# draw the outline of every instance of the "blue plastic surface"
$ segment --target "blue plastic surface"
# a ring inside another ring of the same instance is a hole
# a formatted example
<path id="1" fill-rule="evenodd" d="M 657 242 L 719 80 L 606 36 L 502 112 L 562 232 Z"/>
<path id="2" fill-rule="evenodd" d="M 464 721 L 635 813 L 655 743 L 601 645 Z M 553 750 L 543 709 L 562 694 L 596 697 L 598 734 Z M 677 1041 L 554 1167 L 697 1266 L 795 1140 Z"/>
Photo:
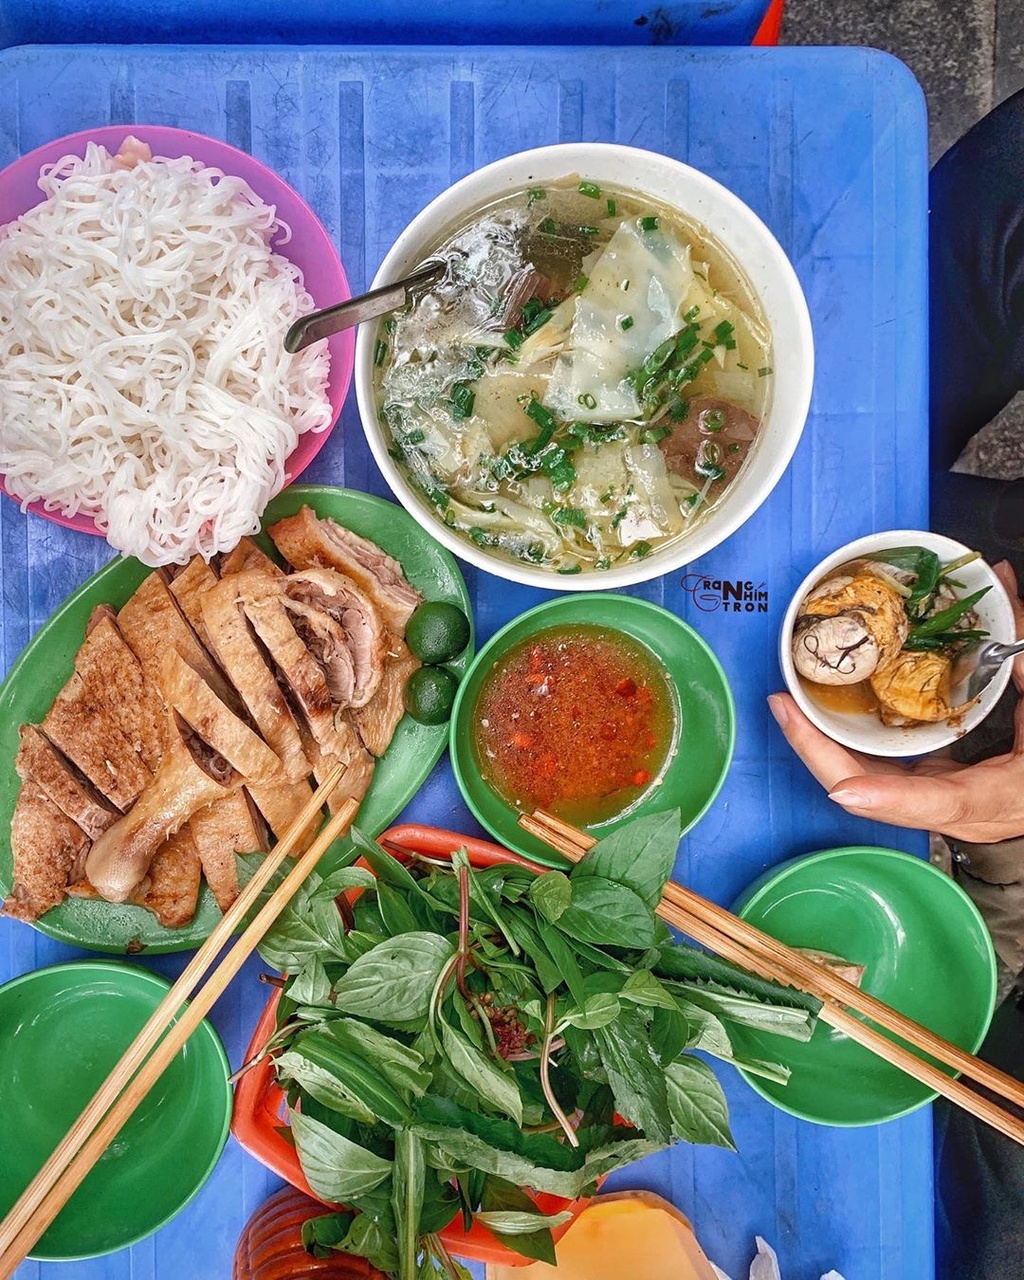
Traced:
<path id="1" fill-rule="evenodd" d="M 63 132 L 132 119 L 191 128 L 227 139 L 275 167 L 309 199 L 339 243 L 354 291 L 363 287 L 402 227 L 436 193 L 474 167 L 517 149 L 560 140 L 607 139 L 652 148 L 689 161 L 728 184 L 768 222 L 792 258 L 807 293 L 817 342 L 817 377 L 810 421 L 792 466 L 762 510 L 685 578 L 659 579 L 636 591 L 684 615 L 716 649 L 736 692 L 739 732 L 735 762 L 719 800 L 682 846 L 676 875 L 722 903 L 729 903 L 752 878 L 789 855 L 832 845 L 867 842 L 924 852 L 923 838 L 856 820 L 833 806 L 790 753 L 766 710 L 764 696 L 777 687 L 776 632 L 790 594 L 813 562 L 842 543 L 873 530 L 923 525 L 926 520 L 926 125 L 921 91 L 901 63 L 863 50 L 514 49 L 465 51 L 386 49 L 367 51 L 33 48 L 0 53 L 0 163 Z M 739 1154 L 683 1146 L 634 1166 L 613 1183 L 657 1189 L 689 1214 L 709 1255 L 737 1278 L 759 1232 L 777 1246 L 787 1280 L 813 1280 L 833 1266 L 851 1280 L 926 1280 L 933 1276 L 931 1118 L 927 1110 L 877 1129 L 832 1131 L 779 1114 L 723 1067 Z M 224 1280 L 242 1223 L 276 1183 L 232 1143 L 210 1183 L 181 1218 L 129 1252 L 72 1268 L 76 1280 Z M 2 659 L 5 668 L 56 605 L 111 554 L 102 540 L 61 529 L 0 500 Z M 306 478 L 385 493 L 349 399 L 341 424 Z M 252 961 L 218 1006 L 213 1017 L 236 1066 L 266 995 Z M 544 594 L 467 569 L 481 640 Z M 0 979 L 75 954 L 23 925 L 0 920 Z M 409 818 L 472 832 L 475 828 L 443 762 L 407 812 Z M 768 592 L 767 606 L 722 604 L 721 580 L 741 580 Z M 52 1280 L 72 1273 L 30 1263 L 18 1274 Z M 181 971 L 182 957 L 147 962 L 170 977 Z"/>
<path id="2" fill-rule="evenodd" d="M 432 0 L 428 5 L 411 0 L 204 0 L 151 0 L 141 5 L 133 0 L 0 0 L 0 48 L 23 44 L 76 42 L 134 44 L 190 42 L 217 45 L 240 43 L 329 45 L 394 44 L 476 45 L 483 44 L 749 45 L 768 8 L 768 0 L 681 0 L 659 5 L 637 0 L 451 0 Z"/>

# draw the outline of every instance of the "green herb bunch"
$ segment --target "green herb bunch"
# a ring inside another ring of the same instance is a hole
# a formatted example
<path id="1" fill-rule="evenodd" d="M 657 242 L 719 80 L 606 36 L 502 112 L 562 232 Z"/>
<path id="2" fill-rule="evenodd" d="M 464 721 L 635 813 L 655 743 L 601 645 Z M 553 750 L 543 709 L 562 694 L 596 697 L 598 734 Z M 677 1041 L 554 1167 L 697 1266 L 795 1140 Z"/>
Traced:
<path id="1" fill-rule="evenodd" d="M 371 870 L 351 866 L 310 878 L 260 947 L 264 959 L 290 976 L 280 1003 L 277 1029 L 265 1048 L 287 1093 L 290 1131 L 304 1172 L 316 1195 L 350 1209 L 308 1221 L 303 1238 L 313 1253 L 335 1249 L 362 1256 L 398 1280 L 466 1276 L 437 1236 L 454 1218 L 481 1223 L 520 1254 L 553 1262 L 552 1233 L 569 1215 L 545 1215 L 523 1188 L 573 1198 L 593 1191 L 600 1176 L 680 1139 L 732 1148 L 726 1101 L 718 1080 L 696 1049 L 780 1080 L 786 1071 L 739 1048 L 746 1028 L 806 1040 L 819 1006 L 801 993 L 772 985 L 676 940 L 654 913 L 672 869 L 681 829 L 677 812 L 639 818 L 601 841 L 572 870 L 536 872 L 513 864 L 473 869 L 464 851 L 453 852 L 450 865 L 403 864 L 355 831 L 352 858 L 362 855 Z"/>
<path id="2" fill-rule="evenodd" d="M 961 568 L 980 558 L 980 553 L 972 552 L 944 565 L 933 551 L 914 546 L 895 548 L 875 556 L 880 562 L 902 572 L 910 578 L 910 587 L 905 589 L 904 607 L 911 627 L 903 648 L 914 651 L 943 651 L 952 647 L 978 643 L 990 634 L 985 630 L 966 627 L 963 622 L 989 590 L 988 586 L 958 598 L 944 608 L 939 608 L 939 599 L 943 589 L 950 593 L 964 588 L 953 575 Z"/>

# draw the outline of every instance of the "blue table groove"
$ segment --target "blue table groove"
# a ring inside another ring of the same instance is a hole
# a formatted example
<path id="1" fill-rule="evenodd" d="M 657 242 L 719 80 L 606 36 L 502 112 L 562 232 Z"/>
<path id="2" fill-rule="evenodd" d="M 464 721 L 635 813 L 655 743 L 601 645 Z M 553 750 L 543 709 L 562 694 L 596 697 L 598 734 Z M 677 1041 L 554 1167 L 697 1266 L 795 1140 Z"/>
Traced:
<path id="1" fill-rule="evenodd" d="M 609 140 L 651 148 L 688 161 L 723 181 L 766 220 L 793 261 L 807 295 L 816 337 L 817 373 L 809 423 L 792 464 L 767 503 L 739 532 L 684 573 L 646 583 L 631 593 L 664 604 L 695 626 L 720 656 L 736 696 L 739 729 L 735 759 L 721 796 L 680 848 L 678 878 L 725 904 L 766 867 L 796 853 L 845 843 L 879 843 L 923 853 L 922 838 L 854 819 L 831 804 L 789 751 L 766 711 L 765 695 L 779 686 L 776 634 L 788 598 L 811 564 L 837 546 L 868 531 L 926 524 L 926 126 L 921 91 L 901 63 L 868 50 L 703 50 L 668 48 L 335 49 L 39 46 L 0 52 L 0 164 L 61 134 L 100 124 L 142 122 L 190 128 L 228 140 L 269 163 L 309 199 L 339 246 L 354 291 L 364 287 L 400 230 L 431 197 L 473 168 L 513 151 L 560 140 Z M 786 1280 L 814 1280 L 832 1266 L 852 1280 L 925 1280 L 933 1276 L 931 1121 L 928 1110 L 874 1129 L 826 1129 L 774 1111 L 723 1066 L 739 1154 L 680 1146 L 622 1172 L 611 1185 L 652 1187 L 690 1215 L 709 1256 L 735 1276 L 750 1259 L 755 1232 L 775 1243 Z M 179 1218 L 133 1249 L 92 1262 L 22 1265 L 22 1279 L 225 1278 L 239 1229 L 277 1181 L 231 1142 L 212 1179 Z M 105 542 L 23 515 L 7 500 L 0 502 L 0 657 L 4 670 L 57 605 L 111 555 Z M 351 394 L 335 433 L 304 478 L 388 494 L 365 445 Z M 466 566 L 481 641 L 548 593 L 510 585 Z M 252 960 L 212 1016 L 237 1067 L 265 996 Z M 7 919 L 0 922 L 0 980 L 39 966 L 85 954 Z M 472 833 L 477 830 L 443 761 L 402 816 Z M 726 608 L 721 580 L 748 582 L 769 595 L 751 610 Z M 184 957 L 136 960 L 173 978 Z"/>

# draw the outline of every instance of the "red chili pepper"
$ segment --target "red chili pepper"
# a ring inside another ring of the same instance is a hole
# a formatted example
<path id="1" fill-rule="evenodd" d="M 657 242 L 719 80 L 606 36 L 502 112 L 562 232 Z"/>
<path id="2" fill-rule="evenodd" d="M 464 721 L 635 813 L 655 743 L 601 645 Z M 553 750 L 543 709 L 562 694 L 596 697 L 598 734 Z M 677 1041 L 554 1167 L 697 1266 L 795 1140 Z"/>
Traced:
<path id="1" fill-rule="evenodd" d="M 616 694 L 623 697 L 633 697 L 637 691 L 637 687 L 636 682 L 629 678 L 621 679 L 616 685 L 615 690 Z"/>
<path id="2" fill-rule="evenodd" d="M 651 775 L 649 771 L 642 769 L 636 771 L 632 777 L 632 783 L 636 786 L 641 786 L 647 784 L 651 779 Z"/>

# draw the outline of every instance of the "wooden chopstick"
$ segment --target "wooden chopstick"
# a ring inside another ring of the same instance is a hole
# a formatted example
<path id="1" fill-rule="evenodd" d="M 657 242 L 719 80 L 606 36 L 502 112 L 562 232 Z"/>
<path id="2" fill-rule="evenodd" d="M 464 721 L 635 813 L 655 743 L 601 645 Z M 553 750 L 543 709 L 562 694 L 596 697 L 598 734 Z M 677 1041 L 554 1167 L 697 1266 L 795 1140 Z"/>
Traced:
<path id="1" fill-rule="evenodd" d="M 55 1218 L 144 1098 L 182 1048 L 332 842 L 350 826 L 359 802 L 347 799 L 326 824 L 306 853 L 297 861 L 183 1012 L 183 981 L 188 975 L 190 992 L 202 976 L 198 962 L 202 956 L 204 971 L 296 843 L 341 777 L 343 768 L 336 766 L 263 863 L 117 1065 L 84 1112 L 2 1224 L 3 1244 L 0 1248 L 0 1280 L 7 1280 Z M 158 1029 L 154 1020 L 162 1010 L 166 1014 Z"/>
<path id="2" fill-rule="evenodd" d="M 717 954 L 766 978 L 807 992 L 822 1002 L 819 1018 L 1019 1143 L 1024 1144 L 1024 1123 L 1001 1107 L 860 1020 L 863 1016 L 884 1027 L 918 1052 L 927 1054 L 970 1078 L 1004 1100 L 1024 1107 L 1024 1086 L 1016 1080 L 918 1024 L 834 973 L 680 884 L 670 880 L 657 911 L 662 918 Z M 575 862 L 595 843 L 594 839 L 552 815 L 539 811 L 519 819 L 522 827 Z"/>

